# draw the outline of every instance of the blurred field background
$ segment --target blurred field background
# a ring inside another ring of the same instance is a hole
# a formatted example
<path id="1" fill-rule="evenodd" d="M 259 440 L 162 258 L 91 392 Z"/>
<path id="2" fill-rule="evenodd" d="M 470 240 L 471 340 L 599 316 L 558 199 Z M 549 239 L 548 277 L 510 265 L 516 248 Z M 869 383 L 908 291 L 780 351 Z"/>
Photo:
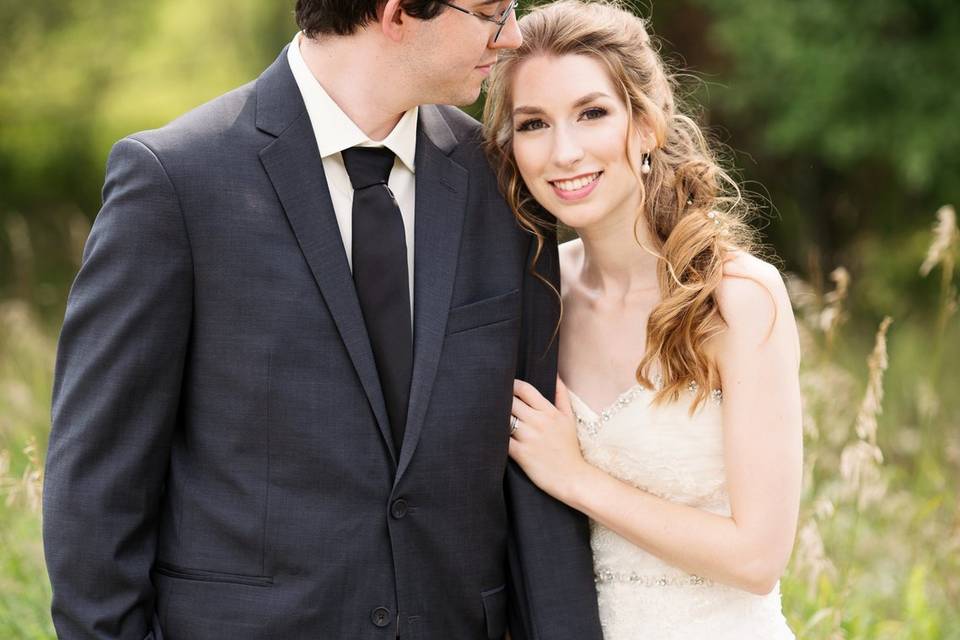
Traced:
<path id="1" fill-rule="evenodd" d="M 788 276 L 804 339 L 806 471 L 800 530 L 791 565 L 783 581 L 784 608 L 798 637 L 815 639 L 960 638 L 960 333 L 956 314 L 958 235 L 953 204 L 960 203 L 960 4 L 952 0 L 874 0 L 858 3 L 824 0 L 665 0 L 636 7 L 664 40 L 664 55 L 694 72 L 685 87 L 749 188 L 769 203 L 759 223 Z M 0 638 L 53 638 L 48 612 L 50 593 L 41 555 L 39 508 L 56 338 L 66 295 L 98 204 L 105 160 L 112 142 L 130 132 L 153 127 L 256 76 L 293 35 L 292 2 L 160 0 L 146 4 L 93 0 L 29 3 L 0 0 L 0 307 Z"/>

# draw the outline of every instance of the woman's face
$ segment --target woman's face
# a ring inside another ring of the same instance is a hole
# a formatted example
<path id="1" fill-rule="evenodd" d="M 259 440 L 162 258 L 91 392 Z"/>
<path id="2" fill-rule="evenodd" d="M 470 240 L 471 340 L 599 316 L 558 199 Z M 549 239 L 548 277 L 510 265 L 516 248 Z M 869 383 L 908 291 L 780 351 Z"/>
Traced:
<path id="1" fill-rule="evenodd" d="M 513 80 L 513 151 L 521 176 L 533 197 L 564 224 L 579 229 L 626 215 L 632 224 L 639 210 L 641 193 L 638 178 L 644 144 L 636 128 L 630 151 L 633 158 L 628 158 L 627 141 L 630 114 L 601 62 L 591 56 L 570 54 L 562 56 L 537 56 L 520 63 Z"/>

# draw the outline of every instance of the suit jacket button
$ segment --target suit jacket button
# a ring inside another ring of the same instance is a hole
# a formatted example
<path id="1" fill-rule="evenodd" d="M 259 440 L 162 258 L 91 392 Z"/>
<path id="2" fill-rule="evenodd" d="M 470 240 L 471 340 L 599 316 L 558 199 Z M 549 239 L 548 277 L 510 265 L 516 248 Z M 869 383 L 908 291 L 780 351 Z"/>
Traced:
<path id="1" fill-rule="evenodd" d="M 389 626 L 391 621 L 390 610 L 384 607 L 379 607 L 374 609 L 371 615 L 371 620 L 375 626 L 383 628 Z"/>
<path id="2" fill-rule="evenodd" d="M 393 517 L 397 519 L 401 519 L 407 515 L 408 511 L 408 505 L 407 501 L 401 498 L 393 502 L 391 509 L 391 513 Z"/>

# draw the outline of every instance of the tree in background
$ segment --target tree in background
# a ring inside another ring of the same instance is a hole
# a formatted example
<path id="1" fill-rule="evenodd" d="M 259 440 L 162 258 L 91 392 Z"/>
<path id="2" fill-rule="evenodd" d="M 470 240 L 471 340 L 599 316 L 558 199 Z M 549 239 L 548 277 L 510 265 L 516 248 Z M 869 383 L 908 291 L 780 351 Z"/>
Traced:
<path id="1" fill-rule="evenodd" d="M 960 4 L 952 0 L 874 0 L 869 3 L 773 0 L 647 0 L 633 4 L 639 13 L 651 16 L 655 32 L 665 38 L 667 58 L 681 56 L 703 81 L 691 99 L 705 108 L 704 117 L 733 149 L 734 163 L 757 192 L 768 193 L 777 215 L 765 232 L 792 269 L 809 272 L 811 250 L 825 270 L 844 262 L 855 275 L 866 270 L 878 276 L 859 290 L 859 304 L 897 314 L 908 302 L 917 260 L 922 259 L 930 213 L 946 202 L 955 202 L 960 188 L 960 69 L 954 47 L 960 39 Z M 57 317 L 77 262 L 78 247 L 98 206 L 104 161 L 112 143 L 129 132 L 155 127 L 196 105 L 257 76 L 295 31 L 291 2 L 162 0 L 152 3 L 117 3 L 104 0 L 27 3 L 0 0 L 0 21 L 7 26 L 0 44 L 0 297 L 30 298 Z M 936 290 L 919 291 L 920 300 L 933 301 Z"/>
<path id="2" fill-rule="evenodd" d="M 28 3 L 0 0 L 0 23 L 4 24 L 4 38 L 0 39 L 0 299 L 14 296 L 30 300 L 59 321 L 66 289 L 79 263 L 78 253 L 90 221 L 97 212 L 106 156 L 113 142 L 134 131 L 160 126 L 183 112 L 253 78 L 271 62 L 295 29 L 291 2 L 162 0 L 158 2 L 117 3 L 104 0 Z"/>
<path id="3" fill-rule="evenodd" d="M 909 289 L 922 253 L 931 212 L 960 196 L 960 66 L 955 48 L 960 34 L 960 4 L 950 0 L 874 0 L 869 2 L 738 0 L 686 0 L 652 5 L 657 31 L 675 45 L 705 82 L 695 98 L 707 106 L 710 121 L 726 132 L 745 177 L 762 185 L 780 215 L 766 231 L 792 267 L 806 267 L 809 249 L 815 248 L 827 270 L 845 261 L 851 268 L 877 276 L 860 301 L 873 309 L 904 311 L 908 300 L 895 297 Z"/>

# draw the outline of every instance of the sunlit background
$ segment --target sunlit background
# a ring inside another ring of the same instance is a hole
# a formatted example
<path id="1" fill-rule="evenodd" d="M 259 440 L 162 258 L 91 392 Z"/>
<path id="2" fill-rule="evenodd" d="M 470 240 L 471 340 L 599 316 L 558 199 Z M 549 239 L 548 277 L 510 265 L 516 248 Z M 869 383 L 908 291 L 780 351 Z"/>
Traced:
<path id="1" fill-rule="evenodd" d="M 796 549 L 782 585 L 785 614 L 800 638 L 960 638 L 960 388 L 956 269 L 958 235 L 953 204 L 960 203 L 960 4 L 952 0 L 805 0 L 665 0 L 635 6 L 662 39 L 663 56 L 688 72 L 680 78 L 688 102 L 696 108 L 764 213 L 757 221 L 789 280 L 804 340 L 806 482 Z M 159 126 L 208 99 L 257 77 L 295 33 L 291 0 L 158 0 L 150 2 L 0 0 L 0 371 L 0 638 L 52 638 L 48 583 L 42 560 L 39 507 L 55 344 L 67 292 L 99 202 L 105 159 L 112 143 L 130 132 Z"/>

